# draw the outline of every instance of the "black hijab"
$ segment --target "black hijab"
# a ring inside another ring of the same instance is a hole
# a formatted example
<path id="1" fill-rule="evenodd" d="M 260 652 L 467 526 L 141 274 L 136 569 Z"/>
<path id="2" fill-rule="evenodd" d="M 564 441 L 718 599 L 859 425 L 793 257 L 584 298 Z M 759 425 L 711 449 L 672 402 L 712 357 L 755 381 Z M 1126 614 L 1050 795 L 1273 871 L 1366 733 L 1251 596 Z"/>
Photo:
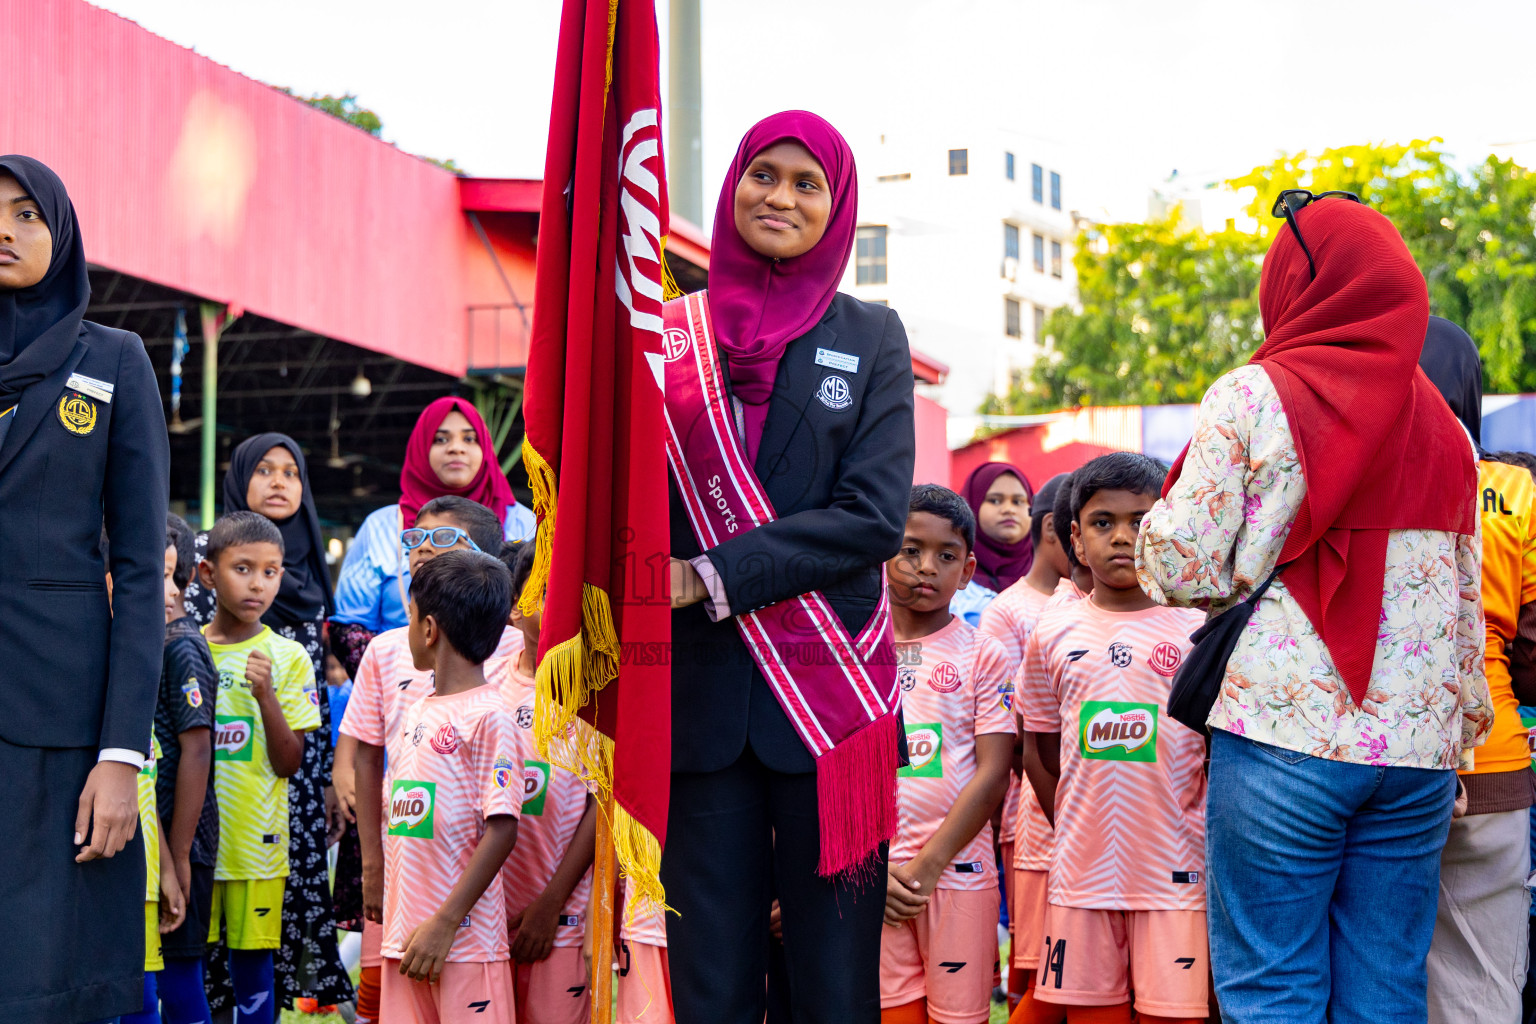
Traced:
<path id="1" fill-rule="evenodd" d="M 283 446 L 294 458 L 303 486 L 300 510 L 286 520 L 274 521 L 284 540 L 284 573 L 279 592 L 267 615 L 269 625 L 275 622 L 290 625 L 331 616 L 334 608 L 319 519 L 313 499 L 305 460 L 298 444 L 285 434 L 272 432 L 252 436 L 234 449 L 223 483 L 224 511 L 250 511 L 247 501 L 249 483 L 264 454 L 274 447 Z"/>
<path id="2" fill-rule="evenodd" d="M 86 259 L 74 209 L 63 183 L 51 169 L 33 158 L 17 155 L 0 155 L 0 169 L 14 178 L 38 206 L 52 236 L 52 262 L 45 276 L 38 284 L 26 289 L 0 291 L 0 410 L 14 405 L 19 392 L 58 369 L 74 349 L 90 296 Z"/>
<path id="3" fill-rule="evenodd" d="M 1464 329 L 1448 320 L 1431 315 L 1419 363 L 1426 375 L 1445 399 L 1451 410 L 1467 429 L 1481 454 L 1482 450 L 1480 434 L 1482 398 L 1482 371 L 1478 347 Z"/>

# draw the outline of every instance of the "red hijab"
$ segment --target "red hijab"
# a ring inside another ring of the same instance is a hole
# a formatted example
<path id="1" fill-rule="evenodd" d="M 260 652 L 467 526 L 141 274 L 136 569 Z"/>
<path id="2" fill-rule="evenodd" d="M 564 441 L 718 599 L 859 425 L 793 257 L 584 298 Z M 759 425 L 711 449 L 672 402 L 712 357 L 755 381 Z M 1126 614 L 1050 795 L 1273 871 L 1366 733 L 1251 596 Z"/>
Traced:
<path id="1" fill-rule="evenodd" d="M 977 561 L 976 582 L 1000 593 L 1028 572 L 1033 560 L 1032 542 L 1027 531 L 1028 515 L 1026 511 L 1026 534 L 1019 542 L 1007 544 L 987 536 L 979 526 L 980 509 L 992 484 L 1002 475 L 1012 474 L 1019 480 L 1027 496 L 1032 499 L 1033 491 L 1025 474 L 1017 466 L 1004 462 L 987 462 L 973 470 L 963 485 L 962 496 L 978 518 L 974 551 Z"/>
<path id="2" fill-rule="evenodd" d="M 1332 198 L 1307 206 L 1296 219 L 1316 262 L 1317 278 L 1311 281 L 1305 256 L 1289 227 L 1278 232 L 1263 264 L 1259 299 L 1267 339 L 1251 359 L 1269 374 L 1285 412 L 1308 489 L 1279 558 L 1286 586 L 1317 631 L 1358 707 L 1368 687 L 1376 648 L 1389 530 L 1424 529 L 1471 535 L 1475 532 L 1476 469 L 1468 437 L 1418 364 L 1429 316 L 1425 280 L 1389 219 L 1359 203 Z M 1182 470 L 1182 454 L 1169 475 L 1165 495 Z"/>
<path id="3" fill-rule="evenodd" d="M 853 153 L 842 135 L 823 118 L 805 111 L 784 111 L 762 119 L 742 139 L 721 190 L 714 221 L 710 255 L 709 298 L 711 321 L 717 343 L 727 358 L 733 394 L 749 405 L 764 405 L 769 398 L 781 356 L 788 344 L 808 331 L 825 315 L 853 251 L 857 222 L 857 182 Z M 798 257 L 776 261 L 757 253 L 743 240 L 735 226 L 735 192 L 750 162 L 767 148 L 787 140 L 798 142 L 821 164 L 831 190 L 831 206 L 826 232 L 816 246 Z"/>
<path id="4" fill-rule="evenodd" d="M 400 479 L 402 496 L 400 502 L 404 527 L 412 527 L 422 506 L 433 499 L 450 494 L 468 498 L 487 507 L 504 519 L 508 508 L 517 502 L 492 446 L 491 434 L 482 416 L 469 400 L 450 396 L 432 401 L 420 415 L 409 438 Z M 469 485 L 455 489 L 445 486 L 430 465 L 429 456 L 435 434 L 451 411 L 460 411 L 474 430 L 483 452 L 482 464 Z"/>

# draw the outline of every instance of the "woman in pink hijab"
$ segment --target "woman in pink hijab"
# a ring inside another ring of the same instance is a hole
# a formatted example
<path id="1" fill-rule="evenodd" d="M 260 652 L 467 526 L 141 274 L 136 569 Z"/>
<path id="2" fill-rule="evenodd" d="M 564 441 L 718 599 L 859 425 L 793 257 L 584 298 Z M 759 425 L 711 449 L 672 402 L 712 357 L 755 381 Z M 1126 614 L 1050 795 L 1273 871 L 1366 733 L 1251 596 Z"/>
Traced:
<path id="1" fill-rule="evenodd" d="M 729 396 L 715 422 L 734 426 L 734 440 L 772 507 L 774 519 L 749 529 L 722 529 L 718 543 L 701 543 L 674 472 L 671 508 L 673 596 L 672 792 L 662 875 L 674 914 L 666 915 L 676 1019 L 760 1024 L 764 1015 L 768 945 L 745 937 L 767 936 L 771 901 L 779 899 L 793 1020 L 876 1024 L 880 1016 L 879 965 L 886 873 L 885 847 L 867 819 L 838 833 L 817 810 L 847 802 L 859 819 L 887 762 L 894 777 L 897 734 L 887 714 L 849 736 L 831 727 L 833 749 L 813 756 L 799 716 L 792 725 L 781 682 L 769 683 L 734 620 L 818 592 L 850 638 L 880 622 L 883 563 L 898 553 L 908 512 L 915 454 L 911 364 L 905 331 L 894 311 L 837 292 L 853 248 L 857 221 L 857 180 L 852 151 L 838 131 L 814 113 L 791 111 L 769 116 L 747 132 L 725 179 L 714 219 L 706 325 L 688 337 L 715 350 Z M 834 699 L 821 707 L 821 723 L 836 722 L 847 709 Z M 674 362 L 667 371 L 668 413 L 674 415 Z M 701 442 L 673 417 L 686 449 Z M 669 309 L 669 331 L 681 306 L 701 307 L 695 298 Z"/>

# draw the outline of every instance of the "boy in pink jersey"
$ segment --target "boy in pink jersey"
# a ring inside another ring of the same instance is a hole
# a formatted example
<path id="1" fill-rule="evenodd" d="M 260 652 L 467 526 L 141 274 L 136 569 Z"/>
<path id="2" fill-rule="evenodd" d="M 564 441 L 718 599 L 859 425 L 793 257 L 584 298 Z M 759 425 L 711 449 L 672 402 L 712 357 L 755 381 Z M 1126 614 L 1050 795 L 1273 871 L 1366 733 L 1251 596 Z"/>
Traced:
<path id="1" fill-rule="evenodd" d="M 406 709 L 397 734 L 389 738 L 388 833 L 385 840 L 385 890 L 381 1018 L 393 1024 L 515 1023 L 515 1009 L 504 921 L 500 870 L 517 838 L 521 794 L 517 767 L 523 755 L 511 717 L 494 686 L 488 686 L 482 666 L 498 645 L 513 598 L 506 566 L 484 553 L 458 551 L 434 558 L 412 576 L 408 638 L 416 667 L 434 672 L 434 691 Z M 373 800 L 359 801 L 362 835 L 375 831 Z"/>
<path id="2" fill-rule="evenodd" d="M 343 720 L 334 759 L 333 781 L 339 801 L 349 820 L 356 821 L 357 792 L 374 793 L 384 802 L 385 752 L 387 738 L 395 734 L 407 708 L 433 691 L 432 671 L 415 669 L 406 626 L 375 635 L 365 650 Z M 500 519 L 487 507 L 458 496 L 442 496 L 423 505 L 409 539 L 418 541 L 406 549 L 412 574 L 436 556 L 453 550 L 474 551 L 489 543 L 499 548 L 503 528 Z M 357 1024 L 374 1024 L 379 1017 L 384 868 L 383 827 L 376 841 L 361 835 L 365 911 L 356 1011 Z M 522 647 L 522 633 L 508 627 L 493 658 L 508 657 Z"/>
<path id="3" fill-rule="evenodd" d="M 1036 795 L 1055 826 L 1046 917 L 1036 986 L 1011 1019 L 1022 1024 L 1058 1019 L 1064 1006 L 1069 1024 L 1091 1021 L 1130 1024 L 1132 978 L 1138 1019 L 1143 1024 L 1204 1021 L 1208 1011 L 1208 965 L 1204 883 L 1205 748 L 1202 738 L 1164 715 L 1172 676 L 1190 648 L 1188 636 L 1204 622 L 1200 611 L 1158 607 L 1138 587 L 1134 550 L 1139 524 L 1157 497 L 1165 474 L 1160 464 L 1140 454 L 1115 453 L 1093 460 L 1074 475 L 1071 486 L 1072 537 L 1077 557 L 1095 576 L 1088 598 L 1044 611 L 1027 643 L 1018 697 L 1024 725 L 1034 736 L 1046 773 L 1061 778 L 1055 792 L 1040 786 Z"/>
<path id="4" fill-rule="evenodd" d="M 1033 875 L 1043 875 L 1049 859 L 1050 829 L 1030 784 L 1020 784 L 1022 771 L 1012 772 L 1002 814 L 999 841 L 1009 913 L 1010 957 L 1007 992 L 1010 1013 L 1030 986 L 1042 936 L 1035 930 L 1044 918 L 1044 888 Z M 1035 557 L 1028 573 L 997 596 L 982 615 L 980 630 L 997 638 L 1007 650 L 1012 671 L 1005 705 L 1012 710 L 1016 677 L 1025 642 L 1046 605 L 1070 570 L 1063 544 L 1054 527 L 1054 501 L 1070 474 L 1063 473 L 1051 478 L 1035 493 L 1031 505 L 1030 533 Z M 1025 749 L 1027 735 L 1021 731 L 1015 746 L 1015 765 L 1023 765 L 1027 756 L 1034 759 L 1032 743 Z M 1027 927 L 1022 939 L 1019 929 L 1021 920 Z"/>
<path id="5" fill-rule="evenodd" d="M 596 832 L 596 802 L 579 776 L 540 757 L 533 738 L 536 657 L 539 633 L 539 615 L 523 616 L 515 596 L 509 621 L 526 639 L 519 654 L 496 662 L 487 670 L 513 717 L 527 756 L 520 766 L 523 798 L 518 844 L 502 871 L 520 1024 L 584 1024 L 590 1017 L 590 986 L 586 959 L 583 954 L 587 905 L 590 897 Z M 514 595 L 520 595 L 532 571 L 533 544 L 506 545 L 501 556 L 510 571 Z"/>
<path id="6" fill-rule="evenodd" d="M 905 728 L 911 763 L 898 771 L 899 832 L 890 844 L 885 922 L 881 950 L 881 1024 L 984 1024 L 988 1019 L 997 949 L 999 897 L 990 820 L 1006 792 L 1015 731 L 1012 714 L 1003 701 L 1012 669 L 1002 645 L 949 612 L 950 601 L 974 570 L 975 517 L 960 495 L 931 483 L 913 488 L 902 547 L 887 566 Z"/>

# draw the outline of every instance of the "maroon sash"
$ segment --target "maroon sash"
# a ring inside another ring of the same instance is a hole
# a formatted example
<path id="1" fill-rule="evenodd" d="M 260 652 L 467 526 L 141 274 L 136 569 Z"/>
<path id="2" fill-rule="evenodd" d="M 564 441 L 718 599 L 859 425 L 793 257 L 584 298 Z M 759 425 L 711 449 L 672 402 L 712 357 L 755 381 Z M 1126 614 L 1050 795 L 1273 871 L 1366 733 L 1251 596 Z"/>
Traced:
<path id="1" fill-rule="evenodd" d="M 744 642 L 804 744 L 817 761 L 821 851 L 817 872 L 828 877 L 858 870 L 896 829 L 897 690 L 893 630 L 884 583 L 879 604 L 858 638 L 851 637 L 823 595 L 815 591 L 733 617 Z M 667 455 L 696 539 L 704 550 L 778 518 L 748 459 L 735 427 L 712 336 L 706 292 L 665 303 L 663 336 Z"/>

